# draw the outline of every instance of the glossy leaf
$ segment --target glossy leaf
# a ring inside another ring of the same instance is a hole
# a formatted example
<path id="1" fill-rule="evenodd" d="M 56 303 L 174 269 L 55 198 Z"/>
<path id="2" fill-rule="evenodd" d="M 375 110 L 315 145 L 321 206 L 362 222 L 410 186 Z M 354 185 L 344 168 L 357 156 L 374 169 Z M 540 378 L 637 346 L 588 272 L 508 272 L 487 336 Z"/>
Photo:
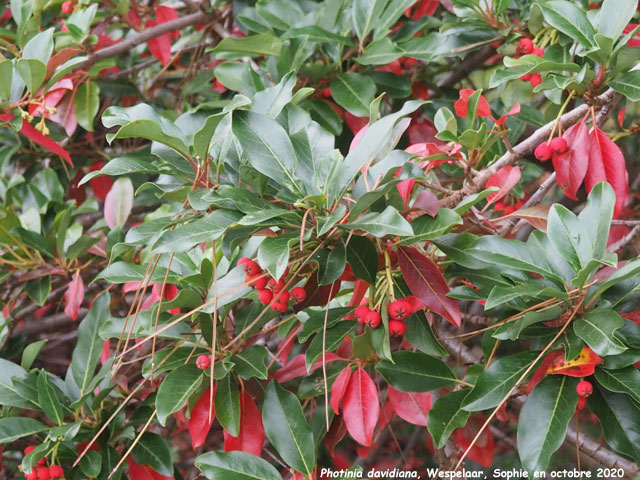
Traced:
<path id="1" fill-rule="evenodd" d="M 455 381 L 455 377 L 447 365 L 441 360 L 419 352 L 397 351 L 392 354 L 393 362 L 384 359 L 376 365 L 376 369 L 385 379 L 388 383 L 396 389 L 403 392 L 425 392 L 433 390 L 449 385 Z"/>
<path id="2" fill-rule="evenodd" d="M 369 239 L 354 234 L 350 239 L 346 249 L 347 260 L 352 269 L 355 276 L 365 281 L 370 284 L 375 284 L 376 274 L 377 276 L 378 255 L 375 246 Z"/>
<path id="3" fill-rule="evenodd" d="M 436 448 L 443 448 L 451 435 L 457 429 L 466 425 L 470 412 L 461 409 L 461 404 L 469 392 L 465 390 L 459 390 L 447 394 L 437 399 L 429 413 L 427 426 L 429 432 L 433 438 Z"/>
<path id="4" fill-rule="evenodd" d="M 552 0 L 542 3 L 535 4 L 541 9 L 545 19 L 549 24 L 585 47 L 591 47 L 595 31 L 584 12 L 571 2 L 564 0 Z"/>
<path id="5" fill-rule="evenodd" d="M 245 390 L 240 395 L 240 426 L 238 436 L 233 437 L 224 429 L 224 444 L 225 452 L 238 450 L 258 456 L 262 455 L 261 454 L 265 438 L 265 433 L 260 411 L 251 397 Z"/>
<path id="6" fill-rule="evenodd" d="M 348 432 L 356 441 L 362 445 L 367 446 L 371 445 L 373 438 L 373 434 L 380 412 L 380 407 L 376 385 L 364 369 L 360 367 L 351 374 L 343 398 L 343 417 Z"/>
<path id="7" fill-rule="evenodd" d="M 412 393 L 401 392 L 389 386 L 388 391 L 388 397 L 397 415 L 404 420 L 414 425 L 427 426 L 428 422 L 428 414 L 432 406 L 431 395 L 429 392 L 423 393 Z"/>
<path id="8" fill-rule="evenodd" d="M 413 235 L 413 229 L 407 220 L 392 206 L 388 206 L 384 211 L 379 213 L 375 212 L 368 213 L 348 224 L 339 225 L 343 228 L 361 230 L 371 234 L 377 237 L 383 237 L 387 235 L 408 236 Z"/>
<path id="9" fill-rule="evenodd" d="M 336 378 L 331 386 L 330 403 L 335 413 L 338 414 L 340 413 L 340 404 L 343 398 L 350 380 L 352 372 L 351 367 L 347 366 L 342 370 Z"/>
<path id="10" fill-rule="evenodd" d="M 64 295 L 65 301 L 65 314 L 74 321 L 77 320 L 78 312 L 84 299 L 85 291 L 84 283 L 79 270 L 74 273 Z"/>
<path id="11" fill-rule="evenodd" d="M 94 120 L 98 112 L 100 104 L 100 90 L 98 86 L 95 82 L 87 81 L 79 86 L 74 98 L 74 111 L 78 124 L 88 131 L 92 133 Z"/>
<path id="12" fill-rule="evenodd" d="M 207 389 L 192 408 L 188 426 L 189 433 L 191 438 L 192 447 L 194 450 L 204 444 L 209 432 L 215 418 L 215 408 L 212 409 L 211 421 L 209 421 L 209 416 L 211 408 L 211 393 L 210 389 Z"/>
<path id="13" fill-rule="evenodd" d="M 139 441 L 131 452 L 131 456 L 136 463 L 140 465 L 147 465 L 160 474 L 166 476 L 172 476 L 173 472 L 173 465 L 171 460 L 171 456 L 167 442 L 164 438 L 159 435 L 149 432 L 145 432 L 141 437 Z"/>
<path id="14" fill-rule="evenodd" d="M 202 372 L 193 364 L 184 365 L 169 373 L 163 381 L 158 390 L 155 403 L 157 410 L 157 417 L 160 424 L 164 426 L 167 418 L 173 413 L 181 409 L 186 403 L 189 397 L 198 389 L 202 382 Z"/>
<path id="15" fill-rule="evenodd" d="M 127 176 L 116 180 L 106 197 L 104 208 L 105 222 L 111 228 L 119 227 L 122 228 L 125 224 L 131 212 L 133 206 L 134 196 L 133 184 Z"/>
<path id="16" fill-rule="evenodd" d="M 598 383 L 610 391 L 629 395 L 635 401 L 640 404 L 640 372 L 635 366 L 631 366 L 618 370 L 610 370 L 598 367 L 595 371 L 595 377 Z"/>
<path id="17" fill-rule="evenodd" d="M 353 115 L 361 117 L 368 117 L 370 105 L 374 98 L 376 91 L 376 87 L 374 81 L 369 77 L 356 73 L 345 73 L 334 78 L 331 83 L 331 93 L 334 100 L 342 107 Z M 379 3 L 379 0 L 372 0 Z"/>
<path id="18" fill-rule="evenodd" d="M 240 423 L 240 403 L 238 387 L 234 375 L 228 374 L 222 380 L 218 382 L 215 398 L 215 406 L 218 420 L 223 427 L 230 435 L 235 436 L 239 435 Z"/>
<path id="19" fill-rule="evenodd" d="M 588 131 L 585 122 L 580 122 L 567 129 L 563 136 L 567 143 L 569 148 L 567 152 L 562 154 L 554 155 L 552 159 L 558 185 L 564 192 L 567 197 L 576 200 L 576 194 L 586 175 L 588 167 L 588 163 L 590 152 L 590 145 Z"/>
<path id="20" fill-rule="evenodd" d="M 282 478 L 277 470 L 265 460 L 253 455 L 243 452 L 234 452 L 225 453 L 217 452 L 208 452 L 196 458 L 195 464 L 205 477 L 211 480 L 225 479 L 232 480 L 282 480 Z"/>
<path id="21" fill-rule="evenodd" d="M 616 335 L 616 331 L 623 327 L 624 323 L 624 319 L 617 313 L 611 310 L 594 310 L 587 313 L 574 321 L 573 326 L 574 332 L 581 338 L 600 356 L 617 355 L 628 349 Z"/>

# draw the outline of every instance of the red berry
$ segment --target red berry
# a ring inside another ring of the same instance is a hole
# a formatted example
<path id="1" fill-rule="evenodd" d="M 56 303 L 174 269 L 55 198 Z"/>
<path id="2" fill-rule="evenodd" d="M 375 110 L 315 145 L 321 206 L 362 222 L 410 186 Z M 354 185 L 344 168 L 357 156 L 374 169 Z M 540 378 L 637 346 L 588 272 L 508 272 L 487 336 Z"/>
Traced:
<path id="1" fill-rule="evenodd" d="M 199 356 L 198 356 L 196 360 L 196 364 L 197 368 L 203 370 L 209 367 L 211 363 L 210 356 L 204 354 Z"/>
<path id="2" fill-rule="evenodd" d="M 542 48 L 536 48 L 538 47 L 534 48 L 532 54 L 541 57 L 543 57 L 545 52 L 544 51 Z"/>
<path id="3" fill-rule="evenodd" d="M 271 290 L 275 293 L 279 292 L 283 289 L 285 285 L 285 280 L 281 279 L 277 281 L 275 279 L 271 278 L 268 282 L 267 284 L 267 288 Z"/>
<path id="4" fill-rule="evenodd" d="M 541 161 L 548 161 L 551 157 L 553 152 L 552 151 L 550 147 L 547 143 L 542 143 L 538 145 L 534 151 L 534 154 L 537 159 Z"/>
<path id="5" fill-rule="evenodd" d="M 303 302 L 306 298 L 306 292 L 304 288 L 302 287 L 296 287 L 291 290 L 291 295 L 290 295 L 293 302 L 297 304 Z"/>
<path id="6" fill-rule="evenodd" d="M 551 150 L 554 154 L 561 154 L 565 153 L 568 149 L 568 145 L 566 140 L 561 137 L 557 137 L 552 139 L 549 145 Z"/>
<path id="7" fill-rule="evenodd" d="M 255 262 L 251 260 L 248 260 L 250 261 L 243 263 L 242 267 L 245 273 L 250 276 L 254 276 L 258 274 L 262 273 L 262 271 L 259 265 Z"/>
<path id="8" fill-rule="evenodd" d="M 284 304 L 277 302 L 275 302 L 271 304 L 271 309 L 280 313 L 283 313 L 287 311 L 288 306 Z"/>
<path id="9" fill-rule="evenodd" d="M 24 454 L 27 455 L 33 451 L 36 447 L 33 445 L 28 445 L 24 450 Z"/>
<path id="10" fill-rule="evenodd" d="M 64 476 L 64 471 L 62 467 L 58 465 L 53 465 L 49 467 L 49 473 L 51 478 L 60 478 Z"/>
<path id="11" fill-rule="evenodd" d="M 521 76 L 518 78 L 522 81 L 530 81 L 532 76 L 532 74 L 525 74 Z"/>
<path id="12" fill-rule="evenodd" d="M 69 30 L 67 26 L 66 25 L 62 25 L 61 30 L 61 32 L 65 33 L 69 32 Z"/>
<path id="13" fill-rule="evenodd" d="M 593 388 L 592 384 L 588 381 L 587 380 L 583 380 L 578 383 L 576 390 L 579 396 L 585 398 L 590 396 L 593 392 Z"/>
<path id="14" fill-rule="evenodd" d="M 407 304 L 409 307 L 409 315 L 411 315 L 416 312 L 424 308 L 424 305 L 421 300 L 420 300 L 414 296 L 409 296 L 404 298 L 404 300 Z"/>
<path id="15" fill-rule="evenodd" d="M 237 265 L 240 266 L 244 264 L 252 261 L 250 258 L 246 257 L 242 257 L 238 260 Z"/>
<path id="16" fill-rule="evenodd" d="M 407 329 L 406 325 L 403 321 L 399 320 L 390 320 L 389 323 L 389 332 L 391 336 L 401 336 L 405 334 Z"/>
<path id="17" fill-rule="evenodd" d="M 50 479 L 50 475 L 49 470 L 47 467 L 40 467 L 38 470 L 37 474 L 38 480 L 48 480 Z"/>
<path id="18" fill-rule="evenodd" d="M 263 305 L 267 305 L 268 304 L 272 301 L 273 297 L 273 293 L 269 290 L 265 289 L 261 289 L 259 290 L 258 291 L 258 299 Z"/>
<path id="19" fill-rule="evenodd" d="M 25 478 L 28 480 L 37 480 L 38 478 L 38 476 L 37 469 L 33 468 L 35 469 L 32 469 L 31 473 L 25 473 Z"/>
<path id="20" fill-rule="evenodd" d="M 586 398 L 584 397 L 579 397 L 578 399 L 576 412 L 585 408 L 586 404 Z"/>
<path id="21" fill-rule="evenodd" d="M 390 303 L 388 310 L 389 317 L 394 320 L 403 320 L 410 315 L 410 307 L 408 303 L 403 299 L 399 299 Z"/>
<path id="22" fill-rule="evenodd" d="M 73 11 L 73 5 L 72 1 L 66 0 L 68 1 L 63 2 L 61 6 L 61 9 L 63 13 L 67 14 L 71 14 Z"/>
<path id="23" fill-rule="evenodd" d="M 290 295 L 289 291 L 285 290 L 283 290 L 278 294 L 277 295 L 276 302 L 284 305 L 287 306 L 289 301 Z"/>
<path id="24" fill-rule="evenodd" d="M 358 323 L 364 324 L 365 318 L 367 314 L 371 312 L 370 308 L 366 305 L 360 305 L 360 306 L 356 308 L 354 312 L 354 316 Z"/>
<path id="25" fill-rule="evenodd" d="M 46 458 L 44 457 L 37 461 L 36 466 L 39 467 L 44 466 L 46 463 Z"/>
<path id="26" fill-rule="evenodd" d="M 379 313 L 376 311 L 369 311 L 365 316 L 363 320 L 363 323 L 368 326 L 372 328 L 376 328 L 380 325 L 381 321 L 381 317 Z"/>
<path id="27" fill-rule="evenodd" d="M 534 45 L 532 40 L 528 38 L 522 38 L 519 43 L 517 48 L 517 52 L 521 55 L 531 54 L 532 53 L 534 49 Z"/>
<path id="28" fill-rule="evenodd" d="M 249 285 L 259 290 L 265 289 L 268 281 L 266 276 L 262 274 L 259 274 L 251 276 L 246 276 L 245 281 L 247 281 Z"/>
<path id="29" fill-rule="evenodd" d="M 540 73 L 535 73 L 534 75 L 533 73 L 529 81 L 529 82 L 533 88 L 541 84 L 542 82 L 542 78 Z"/>

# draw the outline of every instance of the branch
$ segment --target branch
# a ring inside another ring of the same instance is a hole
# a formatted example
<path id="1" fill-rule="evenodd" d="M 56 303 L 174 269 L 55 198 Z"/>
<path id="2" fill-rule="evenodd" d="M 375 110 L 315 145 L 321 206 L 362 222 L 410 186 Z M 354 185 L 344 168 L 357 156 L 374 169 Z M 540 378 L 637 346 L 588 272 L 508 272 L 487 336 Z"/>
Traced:
<path id="1" fill-rule="evenodd" d="M 634 239 L 640 232 L 640 225 L 637 225 L 632 228 L 630 232 L 621 239 L 608 247 L 607 250 L 609 252 L 615 252 L 622 248 Z"/>
<path id="2" fill-rule="evenodd" d="M 496 49 L 489 45 L 465 57 L 458 66 L 454 68 L 437 83 L 438 88 L 450 87 L 453 86 L 478 67 L 484 64 L 485 61 L 496 54 Z"/>
<path id="3" fill-rule="evenodd" d="M 201 11 L 173 20 L 169 21 L 147 29 L 138 35 L 108 47 L 99 50 L 89 55 L 88 59 L 75 67 L 73 71 L 80 70 L 88 68 L 97 62 L 126 52 L 145 42 L 162 35 L 173 31 L 180 30 L 188 26 L 207 21 L 212 17 L 208 14 Z"/>
<path id="4" fill-rule="evenodd" d="M 536 130 L 532 135 L 514 147 L 512 152 L 507 152 L 489 167 L 481 171 L 473 180 L 473 184 L 467 183 L 463 188 L 451 195 L 442 199 L 440 203 L 440 207 L 454 207 L 465 197 L 476 193 L 482 190 L 491 176 L 501 168 L 508 165 L 525 156 L 531 154 L 538 145 L 547 139 L 554 127 L 555 120 Z M 580 121 L 588 112 L 591 107 L 587 104 L 583 104 L 573 110 L 561 116 L 559 123 L 564 130 Z M 620 98 L 614 90 L 610 89 L 595 99 L 594 107 L 604 112 L 608 115 L 614 102 Z"/>
<path id="5" fill-rule="evenodd" d="M 607 448 L 599 442 L 591 438 L 584 432 L 578 435 L 575 429 L 570 425 L 567 432 L 566 441 L 574 446 L 578 445 L 581 451 L 586 454 L 601 465 L 611 468 L 622 468 L 628 478 L 635 478 L 640 470 L 638 465 L 623 458 Z M 439 339 L 451 354 L 457 357 L 466 364 L 476 364 L 481 362 L 482 356 L 475 353 L 467 347 L 460 341 L 453 339 Z M 511 399 L 513 405 L 521 409 L 526 397 L 522 396 L 518 396 Z"/>

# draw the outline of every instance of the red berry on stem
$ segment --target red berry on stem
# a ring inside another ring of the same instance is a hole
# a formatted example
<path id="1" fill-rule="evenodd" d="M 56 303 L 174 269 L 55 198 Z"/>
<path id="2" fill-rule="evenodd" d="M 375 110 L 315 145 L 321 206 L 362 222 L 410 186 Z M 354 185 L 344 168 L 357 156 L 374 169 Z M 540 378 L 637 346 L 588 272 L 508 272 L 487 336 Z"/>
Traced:
<path id="1" fill-rule="evenodd" d="M 25 473 L 25 478 L 28 480 L 37 480 L 38 478 L 38 476 L 37 469 L 33 468 L 35 469 L 32 469 L 31 473 Z"/>
<path id="2" fill-rule="evenodd" d="M 544 51 L 542 48 L 536 48 L 538 47 L 534 48 L 532 54 L 541 57 L 543 57 L 545 52 Z"/>
<path id="3" fill-rule="evenodd" d="M 237 265 L 240 266 L 244 264 L 252 261 L 250 258 L 246 257 L 242 257 L 238 260 Z"/>
<path id="4" fill-rule="evenodd" d="M 287 306 L 288 305 L 277 302 L 275 302 L 271 304 L 271 309 L 280 313 L 282 313 L 286 312 L 287 308 Z"/>
<path id="5" fill-rule="evenodd" d="M 51 478 L 60 478 L 64 476 L 64 471 L 62 467 L 58 465 L 52 465 L 49 469 L 49 473 Z"/>
<path id="6" fill-rule="evenodd" d="M 24 450 L 24 454 L 27 455 L 33 451 L 36 447 L 33 445 L 28 445 Z"/>
<path id="7" fill-rule="evenodd" d="M 547 143 L 542 143 L 538 145 L 534 151 L 534 154 L 537 159 L 541 161 L 546 161 L 550 159 L 553 153 L 550 147 Z"/>
<path id="8" fill-rule="evenodd" d="M 196 360 L 196 364 L 197 368 L 203 370 L 209 367 L 211 363 L 210 357 L 207 355 L 203 354 L 203 355 L 198 356 Z"/>
<path id="9" fill-rule="evenodd" d="M 285 285 L 285 280 L 281 279 L 277 281 L 275 279 L 271 278 L 268 282 L 267 284 L 267 288 L 271 290 L 275 293 L 279 292 L 283 289 Z"/>
<path id="10" fill-rule="evenodd" d="M 552 139 L 549 145 L 551 150 L 554 154 L 561 154 L 565 153 L 568 149 L 568 145 L 566 140 L 561 137 L 557 137 Z"/>
<path id="11" fill-rule="evenodd" d="M 532 74 L 525 74 L 521 76 L 518 78 L 522 81 L 530 81 L 532 76 Z"/>
<path id="12" fill-rule="evenodd" d="M 576 412 L 583 409 L 586 405 L 586 398 L 584 397 L 579 397 L 578 399 Z"/>
<path id="13" fill-rule="evenodd" d="M 358 323 L 364 324 L 365 318 L 368 313 L 371 312 L 370 308 L 366 305 L 360 305 L 360 306 L 356 308 L 354 312 L 354 316 Z"/>
<path id="14" fill-rule="evenodd" d="M 273 293 L 269 290 L 265 289 L 260 289 L 258 292 L 258 299 L 263 305 L 267 305 L 268 304 L 272 301 L 273 297 Z"/>
<path id="15" fill-rule="evenodd" d="M 257 263 L 251 260 L 250 260 L 242 265 L 244 271 L 247 275 L 252 276 L 253 276 L 263 272 Z"/>
<path id="16" fill-rule="evenodd" d="M 71 14 L 73 11 L 73 5 L 72 1 L 66 0 L 68 1 L 63 2 L 61 6 L 61 9 L 63 13 L 67 14 Z"/>
<path id="17" fill-rule="evenodd" d="M 577 384 L 576 390 L 579 396 L 585 398 L 590 396 L 593 392 L 593 388 L 592 384 L 588 381 L 587 380 L 583 380 Z"/>
<path id="18" fill-rule="evenodd" d="M 403 299 L 399 299 L 390 303 L 388 310 L 389 317 L 394 320 L 403 320 L 410 315 L 410 305 Z"/>
<path id="19" fill-rule="evenodd" d="M 38 480 L 49 480 L 50 478 L 49 469 L 46 467 L 40 467 L 38 470 L 37 477 L 38 475 Z"/>
<path id="20" fill-rule="evenodd" d="M 249 285 L 259 290 L 265 289 L 267 285 L 268 279 L 267 281 L 267 277 L 262 274 L 256 274 L 258 275 L 248 276 L 244 279 L 249 283 Z"/>
<path id="21" fill-rule="evenodd" d="M 390 320 L 389 323 L 389 332 L 391 336 L 401 336 L 405 334 L 407 329 L 406 325 L 403 321 L 399 320 Z"/>
<path id="22" fill-rule="evenodd" d="M 529 81 L 529 82 L 533 88 L 541 84 L 542 82 L 542 78 L 540 73 L 535 73 L 534 75 L 533 73 Z"/>
<path id="23" fill-rule="evenodd" d="M 519 43 L 517 48 L 517 52 L 521 55 L 531 54 L 532 53 L 534 49 L 534 45 L 532 40 L 528 38 L 522 38 Z"/>
<path id="24" fill-rule="evenodd" d="M 297 304 L 303 302 L 306 298 L 306 292 L 304 288 L 302 287 L 296 287 L 291 290 L 291 295 L 290 295 L 293 302 Z"/>
<path id="25" fill-rule="evenodd" d="M 284 305 L 287 306 L 289 301 L 290 295 L 289 291 L 285 290 L 283 290 L 278 294 L 277 295 L 276 302 Z"/>
<path id="26" fill-rule="evenodd" d="M 366 325 L 372 328 L 376 328 L 380 325 L 381 321 L 381 317 L 379 313 L 376 311 L 369 311 L 365 316 L 363 322 Z"/>

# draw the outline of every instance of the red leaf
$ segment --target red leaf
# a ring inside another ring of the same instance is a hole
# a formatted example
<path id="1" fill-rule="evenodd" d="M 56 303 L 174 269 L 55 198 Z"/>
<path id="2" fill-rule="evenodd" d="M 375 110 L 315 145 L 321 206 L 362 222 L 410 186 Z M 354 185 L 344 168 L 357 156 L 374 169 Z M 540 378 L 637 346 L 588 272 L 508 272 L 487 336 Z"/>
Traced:
<path id="1" fill-rule="evenodd" d="M 303 353 L 296 356 L 283 367 L 278 370 L 274 375 L 274 378 L 280 383 L 284 383 L 290 380 L 304 376 L 322 366 L 322 358 L 318 359 L 311 367 L 310 371 L 307 372 L 304 353 Z M 331 352 L 327 352 L 325 355 L 325 362 L 327 364 L 344 359 Z"/>
<path id="2" fill-rule="evenodd" d="M 211 397 L 211 389 L 207 389 L 199 399 L 192 409 L 188 427 L 192 443 L 192 447 L 194 450 L 204 444 L 215 417 L 215 407 L 213 407 L 211 422 L 209 422 L 209 413 L 211 405 L 210 401 Z"/>
<path id="3" fill-rule="evenodd" d="M 347 125 L 354 135 L 362 129 L 366 125 L 370 122 L 368 117 L 357 117 L 345 110 L 344 115 Z"/>
<path id="4" fill-rule="evenodd" d="M 306 299 L 301 303 L 294 305 L 294 311 L 298 312 L 310 306 L 324 306 L 339 293 L 341 280 L 338 280 L 332 284 L 328 285 L 318 286 L 317 272 L 312 275 L 304 286 L 306 294 Z"/>
<path id="5" fill-rule="evenodd" d="M 408 130 L 409 140 L 411 144 L 428 143 L 443 143 L 434 136 L 438 133 L 433 123 L 427 120 L 422 120 L 424 121 L 412 122 Z"/>
<path id="6" fill-rule="evenodd" d="M 493 175 L 489 179 L 486 185 L 486 188 L 495 187 L 499 187 L 500 190 L 487 196 L 487 204 L 485 208 L 505 197 L 520 180 L 521 176 L 521 172 L 519 167 L 511 166 L 505 166 L 500 169 Z"/>
<path id="7" fill-rule="evenodd" d="M 224 429 L 224 442 L 225 452 L 228 452 L 237 450 L 260 456 L 264 445 L 265 434 L 260 411 L 249 394 L 245 390 L 240 397 L 240 409 L 241 413 L 240 424 L 240 429 L 238 437 L 233 437 Z"/>
<path id="8" fill-rule="evenodd" d="M 155 9 L 156 18 L 159 25 L 160 24 L 173 20 L 178 19 L 179 17 L 178 13 L 172 8 L 165 6 L 157 6 Z M 168 33 L 174 40 L 178 39 L 180 35 L 179 31 L 174 31 Z"/>
<path id="9" fill-rule="evenodd" d="M 340 403 L 343 398 L 348 384 L 351 377 L 351 369 L 349 365 L 342 370 L 333 383 L 331 387 L 331 392 L 330 403 L 335 413 L 338 414 L 340 413 Z"/>
<path id="10" fill-rule="evenodd" d="M 388 399 L 382 406 L 378 426 L 379 431 L 384 430 L 389 423 L 395 416 L 395 412 L 392 403 Z"/>
<path id="11" fill-rule="evenodd" d="M 81 53 L 83 50 L 79 48 L 72 47 L 68 48 L 65 48 L 51 57 L 47 63 L 46 73 L 45 80 L 48 80 L 53 74 L 58 67 L 63 64 L 70 59 Z"/>
<path id="12" fill-rule="evenodd" d="M 440 4 L 440 0 L 421 0 L 415 8 L 412 15 L 410 15 L 411 6 L 405 11 L 405 15 L 415 21 L 425 16 L 429 16 L 434 14 Z"/>
<path id="13" fill-rule="evenodd" d="M 161 475 L 148 465 L 138 465 L 130 455 L 127 459 L 129 470 L 129 476 L 130 480 L 172 480 L 175 478 L 173 476 L 169 477 Z"/>
<path id="14" fill-rule="evenodd" d="M 617 116 L 617 120 L 620 127 L 620 128 L 624 128 L 624 121 L 626 113 L 626 107 L 621 109 L 620 109 Z"/>
<path id="15" fill-rule="evenodd" d="M 627 202 L 629 196 L 628 175 L 625 160 L 621 150 L 606 134 L 597 127 L 589 133 L 589 154 L 588 167 L 585 178 L 585 186 L 588 194 L 597 182 L 606 181 L 610 183 L 616 195 L 616 199 L 614 211 L 614 217 L 622 210 Z"/>
<path id="16" fill-rule="evenodd" d="M 19 133 L 26 137 L 47 150 L 58 155 L 68 162 L 73 168 L 73 163 L 69 154 L 64 148 L 49 137 L 43 135 L 23 119 L 22 127 Z M 0 122 L 7 122 L 14 118 L 13 114 L 5 113 L 0 115 Z"/>
<path id="17" fill-rule="evenodd" d="M 335 416 L 331 424 L 330 428 L 324 438 L 324 443 L 331 457 L 335 457 L 335 447 L 346 434 L 346 427 L 342 416 Z"/>
<path id="18" fill-rule="evenodd" d="M 169 34 L 164 34 L 149 40 L 146 42 L 152 55 L 161 61 L 163 66 L 167 65 L 171 59 L 171 38 Z M 157 22 L 151 19 L 146 22 L 146 28 L 150 28 L 159 24 Z"/>
<path id="19" fill-rule="evenodd" d="M 410 393 L 400 392 L 389 385 L 388 390 L 389 399 L 393 407 L 395 412 L 399 417 L 408 422 L 416 425 L 427 426 L 427 415 L 432 406 L 431 394 L 429 392 L 423 393 Z"/>
<path id="20" fill-rule="evenodd" d="M 566 361 L 564 355 L 555 358 L 551 363 L 546 372 L 548 374 L 560 374 L 575 377 L 579 377 L 588 376 L 593 374 L 597 365 L 601 364 L 605 361 L 593 351 L 589 347 L 585 346 L 574 360 Z"/>
<path id="21" fill-rule="evenodd" d="M 412 205 L 412 209 L 417 209 L 424 212 L 430 216 L 434 218 L 437 214 L 439 209 L 439 202 L 437 196 L 432 192 L 428 190 L 424 190 L 419 192 L 415 200 Z"/>
<path id="22" fill-rule="evenodd" d="M 414 247 L 398 247 L 398 254 L 399 265 L 404 278 L 411 292 L 428 308 L 441 316 L 457 327 L 461 326 L 461 315 L 457 301 L 447 296 L 450 290 L 441 272 L 433 262 Z"/>
<path id="23" fill-rule="evenodd" d="M 77 119 L 75 115 L 74 102 L 74 96 L 72 92 L 71 94 L 66 95 L 56 107 L 56 113 L 51 115 L 50 114 L 50 119 L 63 127 L 67 135 L 70 136 L 77 130 Z"/>
<path id="24" fill-rule="evenodd" d="M 476 92 L 472 89 L 461 89 L 460 92 L 460 98 L 455 102 L 454 107 L 457 116 L 464 118 L 467 115 L 469 98 Z M 489 105 L 486 99 L 482 96 L 480 96 L 478 101 L 478 105 L 476 115 L 483 117 L 491 117 L 491 110 Z"/>
<path id="25" fill-rule="evenodd" d="M 495 447 L 493 435 L 489 427 L 485 429 L 469 452 L 467 458 L 487 468 L 491 467 L 493 462 Z M 453 440 L 464 452 L 468 448 L 471 442 L 485 421 L 485 417 L 482 413 L 472 416 L 464 428 L 458 429 L 453 433 Z"/>
<path id="26" fill-rule="evenodd" d="M 561 357 L 564 358 L 564 354 L 560 351 L 556 351 L 551 353 L 547 355 L 538 369 L 534 373 L 531 378 L 527 386 L 527 395 L 531 393 L 535 386 L 543 380 L 547 373 L 547 370 L 554 360 Z"/>
<path id="27" fill-rule="evenodd" d="M 367 373 L 363 368 L 358 368 L 352 375 L 349 381 L 343 400 L 343 416 L 347 430 L 352 437 L 359 443 L 365 446 L 371 445 L 373 437 L 373 433 L 378 420 L 380 409 L 376 385 Z"/>
<path id="28" fill-rule="evenodd" d="M 65 301 L 65 306 L 64 313 L 74 321 L 77 319 L 79 309 L 84 299 L 85 290 L 83 281 L 79 271 L 79 269 L 73 276 L 71 281 L 64 295 Z"/>
<path id="29" fill-rule="evenodd" d="M 99 177 L 95 177 L 89 180 L 89 183 L 93 192 L 97 199 L 104 202 L 108 193 L 115 182 L 108 176 L 101 176 Z M 90 172 L 100 170 L 106 163 L 102 161 L 95 161 L 91 166 L 89 170 Z"/>
<path id="30" fill-rule="evenodd" d="M 556 172 L 558 186 L 564 190 L 564 194 L 569 198 L 576 200 L 576 193 L 585 177 L 589 161 L 590 142 L 589 141 L 588 130 L 584 122 L 580 122 L 567 130 L 563 136 L 566 139 L 569 149 L 566 153 L 558 155 L 553 155 L 552 160 L 554 168 Z"/>
<path id="31" fill-rule="evenodd" d="M 627 46 L 634 47 L 639 47 L 640 45 L 640 34 L 637 34 L 629 40 L 627 44 Z M 624 28 L 623 33 L 625 35 L 629 33 L 633 30 L 639 25 L 637 24 L 629 24 Z M 639 2 L 639 6 L 640 8 L 640 4 Z"/>
<path id="32" fill-rule="evenodd" d="M 513 107 L 506 114 L 502 116 L 497 120 L 496 119 L 496 123 L 500 125 L 504 128 L 505 126 L 505 122 L 508 117 L 520 113 L 521 109 L 520 105 L 521 104 L 517 103 L 513 105 Z"/>

